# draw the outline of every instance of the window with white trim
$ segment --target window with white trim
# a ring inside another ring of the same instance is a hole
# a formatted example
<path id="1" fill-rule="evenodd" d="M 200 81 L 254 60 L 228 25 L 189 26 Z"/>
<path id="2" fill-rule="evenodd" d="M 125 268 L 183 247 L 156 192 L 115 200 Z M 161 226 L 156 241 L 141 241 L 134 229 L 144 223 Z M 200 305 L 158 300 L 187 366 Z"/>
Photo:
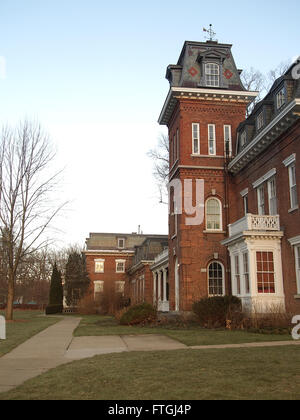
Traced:
<path id="1" fill-rule="evenodd" d="M 295 162 L 288 167 L 289 175 L 289 181 L 290 195 L 290 199 L 291 209 L 297 208 L 298 206 L 297 186 L 296 181 L 296 167 Z"/>
<path id="2" fill-rule="evenodd" d="M 224 125 L 224 147 L 225 155 L 231 157 L 232 155 L 232 138 L 231 129 L 231 125 Z"/>
<path id="3" fill-rule="evenodd" d="M 116 260 L 116 273 L 125 273 L 125 260 Z"/>
<path id="4" fill-rule="evenodd" d="M 263 128 L 264 124 L 264 114 L 265 113 L 261 112 L 256 119 L 256 125 L 257 131 L 261 130 Z"/>
<path id="5" fill-rule="evenodd" d="M 250 294 L 250 285 L 249 268 L 249 256 L 248 252 L 244 252 L 246 253 L 243 253 L 243 260 L 244 276 L 245 288 L 245 292 L 246 294 Z"/>
<path id="6" fill-rule="evenodd" d="M 279 110 L 284 106 L 286 101 L 285 94 L 285 88 L 283 88 L 277 93 L 276 98 L 276 102 L 277 110 Z"/>
<path id="7" fill-rule="evenodd" d="M 240 268 L 239 255 L 236 255 L 235 258 L 235 280 L 237 295 L 241 295 L 241 283 Z"/>
<path id="8" fill-rule="evenodd" d="M 274 263 L 274 259 L 273 252 L 256 252 L 257 274 L 257 286 L 259 294 L 275 294 L 275 280 Z"/>
<path id="9" fill-rule="evenodd" d="M 94 295 L 96 298 L 97 294 L 103 293 L 104 289 L 104 281 L 94 281 Z"/>
<path id="10" fill-rule="evenodd" d="M 215 125 L 213 124 L 209 124 L 208 127 L 208 141 L 209 155 L 216 155 L 216 138 Z"/>
<path id="11" fill-rule="evenodd" d="M 98 259 L 94 261 L 95 265 L 95 273 L 104 273 L 104 266 L 105 260 L 101 259 Z"/>
<path id="12" fill-rule="evenodd" d="M 207 200 L 206 205 L 206 229 L 209 230 L 215 231 L 216 230 L 222 230 L 222 218 L 221 203 L 218 199 L 214 198 L 211 198 Z"/>
<path id="13" fill-rule="evenodd" d="M 274 176 L 273 178 L 268 181 L 268 189 L 269 207 L 269 214 L 272 215 L 276 215 L 277 213 L 277 202 L 276 185 L 276 181 Z"/>
<path id="14" fill-rule="evenodd" d="M 209 265 L 208 270 L 208 289 L 209 296 L 223 296 L 224 294 L 224 268 L 219 262 L 215 261 Z"/>
<path id="15" fill-rule="evenodd" d="M 296 269 L 297 287 L 297 293 L 300 294 L 300 245 L 296 245 L 298 246 L 295 246 L 295 253 L 296 265 Z"/>
<path id="16" fill-rule="evenodd" d="M 197 123 L 193 123 L 192 126 L 192 153 L 195 154 L 200 154 L 200 125 Z"/>
<path id="17" fill-rule="evenodd" d="M 257 188 L 258 207 L 258 214 L 261 215 L 265 215 L 265 206 L 264 189 L 264 185 L 260 186 L 262 187 Z"/>
<path id="18" fill-rule="evenodd" d="M 125 239 L 123 238 L 118 238 L 118 248 L 123 249 L 125 248 Z"/>
<path id="19" fill-rule="evenodd" d="M 116 293 L 119 293 L 124 294 L 125 288 L 125 281 L 116 281 L 115 284 L 115 289 Z"/>
<path id="20" fill-rule="evenodd" d="M 219 87 L 220 83 L 220 72 L 219 65 L 214 63 L 209 63 L 205 64 L 205 74 L 206 86 L 213 87 Z"/>
<path id="21" fill-rule="evenodd" d="M 246 144 L 247 136 L 246 130 L 244 130 L 240 135 L 240 146 L 242 147 Z"/>

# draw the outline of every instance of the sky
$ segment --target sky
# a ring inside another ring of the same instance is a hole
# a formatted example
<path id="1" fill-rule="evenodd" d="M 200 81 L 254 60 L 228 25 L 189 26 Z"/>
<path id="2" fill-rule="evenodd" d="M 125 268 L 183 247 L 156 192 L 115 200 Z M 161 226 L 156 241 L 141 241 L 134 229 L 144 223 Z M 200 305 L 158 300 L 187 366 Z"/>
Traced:
<path id="1" fill-rule="evenodd" d="M 165 75 L 166 66 L 177 63 L 184 41 L 205 41 L 204 28 L 212 24 L 219 42 L 233 44 L 233 54 L 238 68 L 245 69 L 255 68 L 265 73 L 280 64 L 299 56 L 299 18 L 300 4 L 298 0 L 273 0 L 244 2 L 216 0 L 212 2 L 196 1 L 184 2 L 176 0 L 129 1 L 73 0 L 0 0 L 0 125 L 14 125 L 25 119 L 38 120 L 50 136 L 57 151 L 56 160 L 53 169 L 64 168 L 58 200 L 70 202 L 62 214 L 55 222 L 57 247 L 75 243 L 83 245 L 90 232 L 108 232 L 127 233 L 136 232 L 139 224 L 145 234 L 167 234 L 168 228 L 167 206 L 159 203 L 159 195 L 153 176 L 153 163 L 146 153 L 156 145 L 160 134 L 167 132 L 157 121 L 169 88 Z"/>

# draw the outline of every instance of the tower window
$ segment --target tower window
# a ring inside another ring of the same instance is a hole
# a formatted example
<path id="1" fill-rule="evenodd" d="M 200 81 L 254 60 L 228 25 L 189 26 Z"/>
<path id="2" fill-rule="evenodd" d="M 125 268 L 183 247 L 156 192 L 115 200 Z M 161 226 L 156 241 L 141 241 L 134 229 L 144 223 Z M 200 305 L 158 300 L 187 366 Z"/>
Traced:
<path id="1" fill-rule="evenodd" d="M 220 74 L 219 65 L 218 65 L 214 63 L 208 63 L 206 64 L 205 65 L 205 72 L 206 86 L 215 87 L 219 87 L 220 83 Z"/>
<path id="2" fill-rule="evenodd" d="M 200 128 L 199 124 L 195 123 L 193 123 L 192 126 L 192 137 L 193 141 L 192 146 L 193 154 L 200 154 Z"/>
<path id="3" fill-rule="evenodd" d="M 209 265 L 208 272 L 208 279 L 209 295 L 212 296 L 222 296 L 224 293 L 224 271 L 223 267 L 220 263 L 216 262 L 214 262 Z"/>
<path id="4" fill-rule="evenodd" d="M 208 127 L 208 139 L 209 145 L 208 143 L 209 149 L 209 155 L 215 155 L 216 153 L 216 140 L 215 125 L 213 124 L 209 124 Z"/>
<path id="5" fill-rule="evenodd" d="M 222 219 L 221 203 L 218 199 L 212 198 L 207 200 L 206 205 L 206 229 L 215 231 L 216 230 L 222 230 Z"/>

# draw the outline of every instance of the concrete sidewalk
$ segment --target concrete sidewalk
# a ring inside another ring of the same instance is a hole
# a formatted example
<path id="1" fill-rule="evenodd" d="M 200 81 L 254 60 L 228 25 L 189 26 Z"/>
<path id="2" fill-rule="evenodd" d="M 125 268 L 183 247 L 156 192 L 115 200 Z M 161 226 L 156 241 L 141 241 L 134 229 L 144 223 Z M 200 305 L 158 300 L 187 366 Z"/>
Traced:
<path id="1" fill-rule="evenodd" d="M 70 317 L 64 317 L 61 321 L 31 338 L 7 354 L 0 358 L 0 392 L 8 391 L 28 380 L 62 364 L 71 361 L 65 358 L 65 353 L 73 338 L 73 332 L 80 322 L 80 318 Z"/>

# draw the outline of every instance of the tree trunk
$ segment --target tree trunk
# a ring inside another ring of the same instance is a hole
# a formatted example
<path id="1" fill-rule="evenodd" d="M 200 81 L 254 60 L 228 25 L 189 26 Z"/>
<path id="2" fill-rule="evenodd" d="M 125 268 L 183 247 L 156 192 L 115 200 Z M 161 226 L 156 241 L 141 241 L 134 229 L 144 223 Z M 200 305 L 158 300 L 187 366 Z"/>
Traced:
<path id="1" fill-rule="evenodd" d="M 14 277 L 13 273 L 11 269 L 9 269 L 8 284 L 7 304 L 6 311 L 6 320 L 12 321 L 13 319 L 13 312 L 14 292 Z"/>

